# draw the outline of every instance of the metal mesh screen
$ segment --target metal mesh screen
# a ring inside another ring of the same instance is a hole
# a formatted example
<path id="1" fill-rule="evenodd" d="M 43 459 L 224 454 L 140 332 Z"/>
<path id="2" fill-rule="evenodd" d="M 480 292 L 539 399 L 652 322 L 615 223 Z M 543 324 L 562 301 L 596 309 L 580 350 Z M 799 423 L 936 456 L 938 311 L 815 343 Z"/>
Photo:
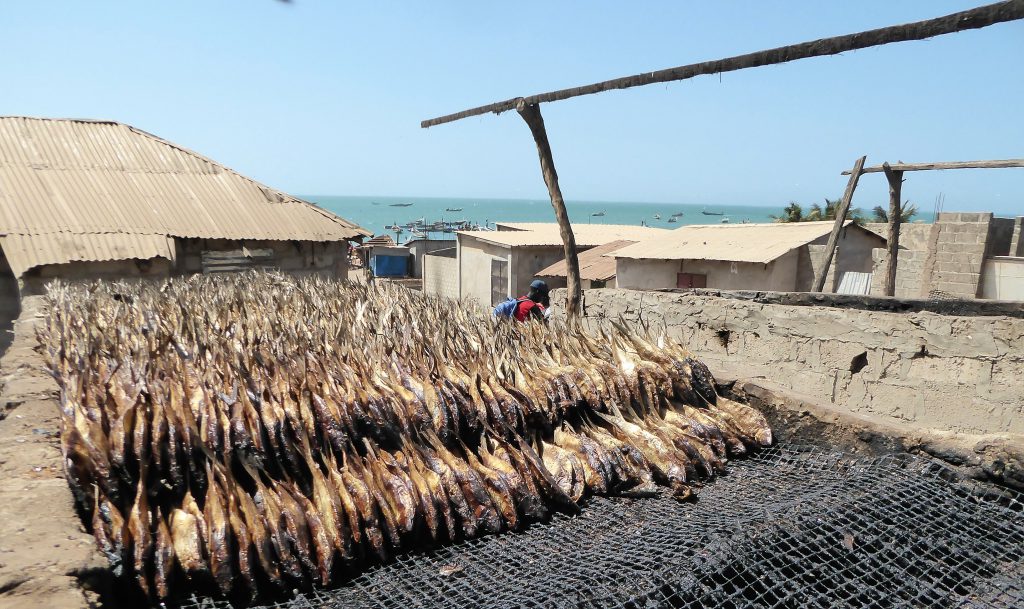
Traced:
<path id="1" fill-rule="evenodd" d="M 575 518 L 561 516 L 521 532 L 477 539 L 425 553 L 412 554 L 366 572 L 332 590 L 318 590 L 264 606 L 279 609 L 319 608 L 542 607 L 616 607 L 639 609 L 662 607 L 1024 607 L 1024 505 L 1020 496 L 994 487 L 957 480 L 952 471 L 933 461 L 905 455 L 857 459 L 815 448 L 775 447 L 730 464 L 729 474 L 700 490 L 697 502 L 680 503 L 668 497 L 647 499 L 595 499 Z M 186 608 L 227 609 L 226 602 L 192 597 L 183 604 Z"/>

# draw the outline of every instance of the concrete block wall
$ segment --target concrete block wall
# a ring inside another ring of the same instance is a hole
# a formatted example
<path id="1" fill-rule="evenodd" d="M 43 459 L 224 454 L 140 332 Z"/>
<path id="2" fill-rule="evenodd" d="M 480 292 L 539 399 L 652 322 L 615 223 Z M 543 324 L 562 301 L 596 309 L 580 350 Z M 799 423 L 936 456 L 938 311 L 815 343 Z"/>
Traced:
<path id="1" fill-rule="evenodd" d="M 423 293 L 453 298 L 458 298 L 458 258 L 440 255 L 428 254 L 423 256 Z"/>
<path id="2" fill-rule="evenodd" d="M 920 428 L 969 433 L 1024 433 L 1024 319 L 1020 316 L 959 316 L 924 311 L 896 312 L 813 304 L 828 301 L 828 296 L 817 296 L 809 305 L 777 304 L 696 293 L 671 293 L 615 289 L 597 289 L 584 292 L 585 324 L 592 329 L 608 318 L 620 318 L 636 326 L 642 321 L 680 343 L 706 362 L 713 371 L 748 377 L 762 376 L 825 404 L 833 404 L 852 413 L 868 415 L 894 423 L 909 423 Z M 563 315 L 564 290 L 552 293 L 557 315 Z"/>
<path id="3" fill-rule="evenodd" d="M 978 294 L 983 264 L 993 216 L 991 212 L 968 213 L 964 212 L 941 212 L 933 225 L 929 241 L 928 254 L 922 274 L 921 297 L 948 298 L 975 298 Z"/>
<path id="4" fill-rule="evenodd" d="M 1024 257 L 1024 216 L 1019 216 L 1013 219 L 1013 226 L 1011 239 L 1008 256 L 1020 257 Z"/>
<path id="5" fill-rule="evenodd" d="M 921 286 L 921 276 L 927 254 L 925 250 L 900 249 L 897 260 L 897 268 L 895 298 L 916 298 L 920 294 Z M 873 252 L 873 273 L 871 291 L 871 295 L 883 295 L 887 269 L 888 253 L 886 249 L 876 248 Z"/>

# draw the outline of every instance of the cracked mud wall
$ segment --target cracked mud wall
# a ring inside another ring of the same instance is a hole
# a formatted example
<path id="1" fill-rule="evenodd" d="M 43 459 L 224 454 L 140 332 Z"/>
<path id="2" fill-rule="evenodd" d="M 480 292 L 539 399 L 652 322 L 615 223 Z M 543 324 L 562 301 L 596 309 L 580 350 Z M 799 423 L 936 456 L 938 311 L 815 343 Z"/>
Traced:
<path id="1" fill-rule="evenodd" d="M 586 323 L 592 327 L 606 319 L 622 317 L 631 324 L 646 323 L 657 332 L 664 328 L 716 371 L 739 377 L 762 377 L 826 404 L 832 404 L 852 413 L 870 415 L 921 428 L 968 433 L 1024 433 L 1024 315 L 952 315 L 925 311 L 895 312 L 833 306 L 780 304 L 697 293 L 671 293 L 613 289 L 587 290 L 584 297 Z M 553 302 L 564 301 L 564 292 L 555 292 Z"/>

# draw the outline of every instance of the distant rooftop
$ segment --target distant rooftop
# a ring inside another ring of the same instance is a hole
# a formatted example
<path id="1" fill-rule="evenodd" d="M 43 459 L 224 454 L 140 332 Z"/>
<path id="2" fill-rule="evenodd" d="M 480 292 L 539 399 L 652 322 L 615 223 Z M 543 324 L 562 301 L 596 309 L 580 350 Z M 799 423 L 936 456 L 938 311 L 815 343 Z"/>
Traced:
<path id="1" fill-rule="evenodd" d="M 617 258 L 673 260 L 711 260 L 758 263 L 768 263 L 796 248 L 830 234 L 834 226 L 834 221 L 815 222 L 745 224 L 688 225 L 653 238 L 645 239 L 633 245 L 618 250 L 609 255 Z M 844 230 L 862 230 L 871 233 L 847 220 Z"/>
<path id="2" fill-rule="evenodd" d="M 459 231 L 458 235 L 465 235 L 493 243 L 510 247 L 539 246 L 554 246 L 563 244 L 557 223 L 498 223 L 499 231 Z M 657 228 L 631 225 L 587 224 L 573 224 L 573 230 L 577 245 L 581 247 L 593 247 L 620 240 L 640 241 L 647 238 L 670 234 L 668 230 Z"/>
<path id="3" fill-rule="evenodd" d="M 616 262 L 614 258 L 606 255 L 637 242 L 626 240 L 617 240 L 579 253 L 578 258 L 580 270 L 580 278 L 584 280 L 599 281 L 606 281 L 616 276 Z M 567 277 L 567 262 L 563 259 L 537 272 L 534 276 L 545 277 Z"/>

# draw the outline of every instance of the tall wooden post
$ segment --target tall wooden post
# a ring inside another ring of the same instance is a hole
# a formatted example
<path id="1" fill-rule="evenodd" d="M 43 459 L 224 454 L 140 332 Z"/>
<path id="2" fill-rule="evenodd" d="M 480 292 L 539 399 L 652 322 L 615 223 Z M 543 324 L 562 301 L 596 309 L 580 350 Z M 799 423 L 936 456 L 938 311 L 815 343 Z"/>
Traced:
<path id="1" fill-rule="evenodd" d="M 899 238 L 902 219 L 901 192 L 903 177 L 903 171 L 893 171 L 887 161 L 882 165 L 889 187 L 889 202 L 887 256 L 886 276 L 884 290 L 884 296 L 895 296 L 895 291 L 898 261 Z"/>
<path id="2" fill-rule="evenodd" d="M 813 292 L 822 292 L 827 274 L 833 258 L 839 235 L 844 224 L 851 204 L 853 195 L 856 188 L 867 156 L 863 156 L 856 161 L 851 173 L 849 181 L 836 214 L 835 224 L 828 240 L 823 263 L 816 275 Z"/>
<path id="3" fill-rule="evenodd" d="M 558 183 L 558 179 L 542 115 L 538 104 L 528 104 L 519 98 L 516 109 L 529 127 L 536 143 L 543 177 L 548 189 L 550 199 L 553 207 L 563 243 L 565 259 L 567 264 L 567 290 L 566 311 L 567 317 L 570 321 L 578 319 L 582 312 L 582 294 L 576 242 Z"/>

